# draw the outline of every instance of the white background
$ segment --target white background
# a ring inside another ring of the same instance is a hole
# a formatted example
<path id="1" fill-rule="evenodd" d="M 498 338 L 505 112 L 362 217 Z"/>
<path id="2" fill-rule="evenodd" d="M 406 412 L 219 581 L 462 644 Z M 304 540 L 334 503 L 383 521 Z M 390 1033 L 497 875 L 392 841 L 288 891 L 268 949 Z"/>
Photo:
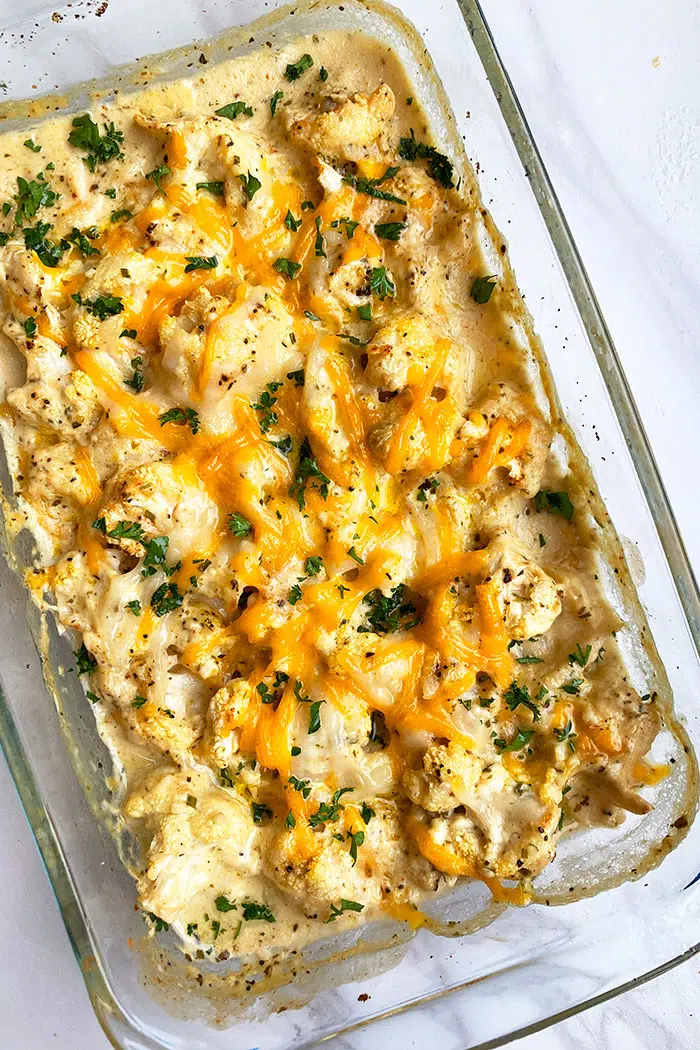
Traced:
<path id="1" fill-rule="evenodd" d="M 700 394 L 700 47 L 700 0 L 481 0 L 576 238 L 631 383 L 693 562 L 700 566 L 699 498 L 693 468 L 699 434 L 697 401 Z M 4 764 L 0 758 L 0 939 L 4 949 L 0 963 L 0 1047 L 15 1050 L 104 1050 L 108 1045 L 93 1015 L 41 863 Z M 700 957 L 657 981 L 518 1044 L 524 1050 L 693 1050 L 700 1045 Z"/>

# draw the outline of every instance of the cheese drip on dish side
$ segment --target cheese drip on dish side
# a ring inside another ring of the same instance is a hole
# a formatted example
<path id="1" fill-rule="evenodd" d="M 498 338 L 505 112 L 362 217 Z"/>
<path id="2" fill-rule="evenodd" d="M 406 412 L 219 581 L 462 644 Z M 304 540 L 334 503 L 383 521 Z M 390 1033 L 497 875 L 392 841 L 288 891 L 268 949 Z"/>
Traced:
<path id="1" fill-rule="evenodd" d="M 666 772 L 644 760 L 660 725 L 654 703 L 632 689 L 614 636 L 621 623 L 602 595 L 590 533 L 580 525 L 553 437 L 479 245 L 479 210 L 459 191 L 450 161 L 435 146 L 396 57 L 364 36 L 331 33 L 284 49 L 210 67 L 196 78 L 126 96 L 76 118 L 52 119 L 34 130 L 30 149 L 17 132 L 3 135 L 0 198 L 6 200 L 0 249 L 6 394 L 1 427 L 13 461 L 17 507 L 38 539 L 43 557 L 27 584 L 78 637 L 77 660 L 102 733 L 127 773 L 122 816 L 144 843 L 145 863 L 137 878 L 140 905 L 158 930 L 171 924 L 186 941 L 214 955 L 294 946 L 383 913 L 419 925 L 421 902 L 465 876 L 483 880 L 498 899 L 526 902 L 528 881 L 552 861 L 559 835 L 577 825 L 615 823 L 650 806 L 636 791 Z"/>

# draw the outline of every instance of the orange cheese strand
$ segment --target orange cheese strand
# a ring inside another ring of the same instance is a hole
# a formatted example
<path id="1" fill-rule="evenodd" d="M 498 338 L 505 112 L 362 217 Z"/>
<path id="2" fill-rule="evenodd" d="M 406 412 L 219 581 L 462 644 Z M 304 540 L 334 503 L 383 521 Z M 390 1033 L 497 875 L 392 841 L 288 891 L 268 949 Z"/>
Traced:
<path id="1" fill-rule="evenodd" d="M 464 478 L 467 482 L 477 484 L 484 483 L 493 467 L 504 466 L 525 450 L 531 429 L 530 420 L 524 420 L 513 429 L 506 419 L 499 418 L 494 423 L 489 432 L 479 453 L 465 471 Z"/>
<path id="2" fill-rule="evenodd" d="M 96 504 L 102 493 L 102 487 L 89 452 L 83 445 L 76 445 L 74 457 L 76 469 L 83 485 L 84 494 L 80 501 L 83 505 Z"/>
<path id="3" fill-rule="evenodd" d="M 391 443 L 385 465 L 388 472 L 392 474 L 398 473 L 402 468 L 407 454 L 409 441 L 417 424 L 421 419 L 423 410 L 444 367 L 451 344 L 447 339 L 439 339 L 436 345 L 434 357 L 422 383 L 414 395 L 413 404 L 399 425 Z"/>
<path id="4" fill-rule="evenodd" d="M 499 688 L 506 688 L 512 672 L 512 658 L 508 651 L 508 639 L 503 618 L 498 600 L 498 589 L 494 580 L 475 586 L 481 628 L 480 649 L 489 662 L 489 669 Z"/>
<path id="5" fill-rule="evenodd" d="M 162 427 L 159 420 L 160 409 L 153 403 L 124 389 L 113 375 L 105 357 L 101 353 L 78 349 L 73 355 L 76 365 L 85 372 L 107 400 L 110 414 L 110 421 L 120 433 L 132 438 L 156 440 L 160 445 L 172 451 L 177 450 L 186 440 L 186 436 L 181 433 L 182 428 L 170 426 Z"/>

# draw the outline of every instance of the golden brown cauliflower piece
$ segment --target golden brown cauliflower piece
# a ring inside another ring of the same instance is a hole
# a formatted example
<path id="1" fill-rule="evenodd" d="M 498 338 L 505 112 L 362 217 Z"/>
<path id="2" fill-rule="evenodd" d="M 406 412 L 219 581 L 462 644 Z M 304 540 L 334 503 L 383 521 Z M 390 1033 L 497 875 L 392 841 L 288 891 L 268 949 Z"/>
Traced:
<path id="1" fill-rule="evenodd" d="M 142 556 L 144 548 L 140 541 L 123 537 L 109 537 L 109 533 L 122 521 L 141 525 L 142 537 L 146 540 L 165 535 L 169 537 L 169 555 L 174 560 L 190 552 L 198 545 L 205 545 L 218 522 L 218 510 L 201 483 L 194 484 L 171 461 L 151 463 L 121 472 L 111 482 L 97 516 L 105 519 L 109 540 L 135 556 Z"/>
<path id="2" fill-rule="evenodd" d="M 459 799 L 474 789 L 483 771 L 483 764 L 478 758 L 453 741 L 446 745 L 432 745 L 425 753 L 422 760 L 423 770 L 408 770 L 404 773 L 403 784 L 407 795 L 413 802 L 429 812 L 438 813 L 447 812 L 462 804 Z"/>
<path id="3" fill-rule="evenodd" d="M 562 783 L 554 782 L 559 775 L 553 770 L 546 790 L 537 792 L 513 779 L 502 764 L 496 763 L 486 765 L 476 779 L 473 763 L 457 754 L 458 748 L 451 744 L 452 752 L 445 748 L 429 757 L 422 782 L 419 774 L 408 782 L 412 796 L 441 807 L 451 800 L 465 812 L 451 810 L 429 820 L 425 838 L 418 837 L 422 850 L 439 868 L 446 854 L 454 857 L 453 873 L 494 875 L 501 879 L 517 879 L 539 873 L 554 856 L 559 821 Z M 463 780 L 460 770 L 471 778 L 470 784 Z"/>
<path id="4" fill-rule="evenodd" d="M 370 95 L 358 92 L 349 97 L 329 95 L 318 99 L 312 107 L 289 107 L 284 110 L 284 119 L 291 137 L 300 141 L 316 153 L 348 160 L 358 156 L 358 151 L 373 144 L 394 112 L 395 100 L 391 87 L 381 82 Z"/>
<path id="5" fill-rule="evenodd" d="M 543 569 L 515 548 L 506 538 L 494 542 L 491 549 L 498 554 L 496 561 L 491 567 L 491 575 L 500 585 L 498 600 L 509 637 L 519 641 L 545 634 L 562 611 L 562 606 L 556 582 Z"/>
<path id="6" fill-rule="evenodd" d="M 319 845 L 311 858 L 300 859 L 293 832 L 285 832 L 274 841 L 266 856 L 267 875 L 311 918 L 326 917 L 331 904 L 337 904 L 343 898 L 357 901 L 367 907 L 379 904 L 390 896 L 391 901 L 417 903 L 422 892 L 436 890 L 441 876 L 428 864 L 405 834 L 394 806 L 379 799 L 371 799 L 374 815 L 366 825 L 360 820 L 351 823 L 354 830 L 364 830 L 365 840 L 357 849 L 357 862 L 353 864 L 348 837 L 341 843 L 328 833 L 318 833 Z M 333 832 L 339 834 L 338 825 L 333 823 Z"/>

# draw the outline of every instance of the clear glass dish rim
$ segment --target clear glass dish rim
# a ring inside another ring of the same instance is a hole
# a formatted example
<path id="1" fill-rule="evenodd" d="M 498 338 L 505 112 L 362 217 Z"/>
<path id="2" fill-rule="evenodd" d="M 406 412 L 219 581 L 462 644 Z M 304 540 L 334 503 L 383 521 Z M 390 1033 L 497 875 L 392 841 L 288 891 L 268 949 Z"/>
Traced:
<path id="1" fill-rule="evenodd" d="M 700 590 L 633 396 L 599 304 L 569 226 L 479 0 L 456 1 L 529 182 L 609 394 L 667 562 L 694 647 L 700 657 Z M 28 755 L 22 743 L 0 680 L 0 744 L 30 827 L 32 831 L 93 1008 L 104 1033 L 115 1050 L 124 1050 L 113 1027 L 117 1020 L 126 1032 L 132 1026 L 112 994 L 92 948 L 90 936 L 70 874 L 70 867 L 41 796 Z M 662 964 L 601 993 L 504 1035 L 476 1044 L 471 1050 L 494 1050 L 524 1036 L 541 1032 L 550 1026 L 610 1000 L 665 973 L 700 953 L 700 941 Z M 448 998 L 477 982 L 470 980 L 429 997 L 432 1002 Z M 343 1035 L 381 1020 L 387 1013 L 347 1026 Z M 389 1010 L 391 1015 L 408 1012 L 422 1000 Z M 282 17 L 288 8 L 280 7 L 273 14 Z M 296 8 L 310 6 L 314 0 L 304 0 Z"/>

